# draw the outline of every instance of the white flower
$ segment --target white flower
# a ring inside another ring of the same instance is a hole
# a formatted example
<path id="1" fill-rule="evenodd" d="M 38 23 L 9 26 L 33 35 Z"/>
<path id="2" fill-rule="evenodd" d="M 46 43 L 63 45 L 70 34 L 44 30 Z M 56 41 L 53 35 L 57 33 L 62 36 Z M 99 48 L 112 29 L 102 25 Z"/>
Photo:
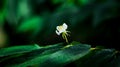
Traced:
<path id="1" fill-rule="evenodd" d="M 67 24 L 66 23 L 62 23 L 64 24 L 56 27 L 57 31 L 56 29 L 56 34 L 59 35 L 62 33 L 67 33 L 66 29 L 68 28 Z"/>
<path id="2" fill-rule="evenodd" d="M 67 33 L 70 33 L 70 31 L 67 31 L 68 26 L 67 25 L 66 23 L 63 23 L 63 25 L 57 26 L 56 29 L 56 34 L 58 35 L 62 34 L 62 38 L 67 41 L 65 42 L 68 44 L 69 44 L 67 36 L 71 36 Z M 68 45 L 63 48 L 66 48 L 72 46 L 72 44 Z"/>

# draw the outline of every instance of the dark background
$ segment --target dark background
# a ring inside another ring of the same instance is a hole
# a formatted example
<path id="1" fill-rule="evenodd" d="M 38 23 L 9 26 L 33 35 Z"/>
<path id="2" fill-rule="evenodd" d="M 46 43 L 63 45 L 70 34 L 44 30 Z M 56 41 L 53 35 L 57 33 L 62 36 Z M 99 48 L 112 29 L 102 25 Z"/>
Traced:
<path id="1" fill-rule="evenodd" d="M 68 25 L 68 29 L 71 33 L 70 32 L 70 37 L 68 37 L 70 42 L 75 41 L 77 41 L 81 43 L 84 43 L 92 45 L 93 47 L 98 46 L 103 46 L 107 48 L 114 48 L 120 50 L 120 46 L 119 48 L 120 42 L 120 17 L 119 10 L 120 6 L 120 2 L 117 0 L 0 0 L 0 32 L 4 32 L 2 33 L 0 33 L 1 36 L 3 36 L 4 40 L 2 44 L 0 44 L 1 45 L 5 45 L 2 47 L 5 47 L 17 45 L 34 44 L 35 43 L 41 45 L 48 45 L 62 42 L 66 42 L 61 38 L 63 37 L 59 36 L 55 33 L 56 27 L 57 26 L 62 24 L 65 23 Z M 0 39 L 1 40 L 3 40 L 3 39 Z"/>

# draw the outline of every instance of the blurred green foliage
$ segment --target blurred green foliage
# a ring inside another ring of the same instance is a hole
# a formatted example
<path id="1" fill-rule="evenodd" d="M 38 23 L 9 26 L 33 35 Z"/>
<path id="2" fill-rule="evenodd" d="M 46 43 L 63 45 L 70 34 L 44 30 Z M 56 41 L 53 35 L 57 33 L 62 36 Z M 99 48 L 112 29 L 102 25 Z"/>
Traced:
<path id="1" fill-rule="evenodd" d="M 50 65 L 52 67 L 61 66 L 65 66 L 82 67 L 119 67 L 120 58 L 119 53 L 120 52 L 116 50 L 120 50 L 119 46 L 120 36 L 120 23 L 119 25 L 120 19 L 119 21 L 120 17 L 119 11 L 120 7 L 120 2 L 117 0 L 0 0 L 0 35 L 3 37 L 0 37 L 0 42 L 2 41 L 1 45 L 8 48 L 0 48 L 0 65 L 7 66 L 15 66 L 15 67 L 20 65 L 20 67 L 34 66 L 47 67 L 46 65 Z M 61 36 L 59 36 L 55 33 L 56 27 L 57 26 L 62 24 L 65 23 L 68 25 L 68 29 L 71 33 L 70 32 L 70 37 L 68 37 L 70 43 L 74 41 L 76 41 L 80 42 L 80 44 L 75 42 L 75 45 L 71 47 L 63 49 L 60 48 L 62 48 L 66 45 L 64 40 L 63 40 Z M 92 50 L 90 49 L 94 47 L 99 48 L 95 46 L 102 46 L 106 48 L 100 48 L 98 49 Z M 29 44 L 38 44 L 37 46 L 31 45 Z M 13 60 L 13 62 L 9 62 L 9 60 Z M 28 47 L 23 45 L 28 44 Z M 8 47 L 10 46 L 17 46 L 15 47 Z M 61 44 L 57 44 L 55 43 L 59 43 L 62 42 Z M 83 43 L 91 44 L 87 45 Z M 3 39 L 7 40 L 3 41 Z M 2 35 L 5 34 L 4 36 Z M 40 47 L 39 49 L 37 48 Z M 107 63 L 109 62 L 110 64 Z"/>
<path id="2" fill-rule="evenodd" d="M 22 1 L 14 0 L 6 0 L 6 3 L 3 9 L 2 7 L 0 15 L 2 23 L 5 23 L 2 25 L 5 29 L 5 31 L 10 31 L 12 32 L 7 32 L 9 36 L 10 44 L 14 45 L 19 44 L 24 44 L 31 43 L 29 44 L 35 43 L 47 45 L 48 44 L 54 44 L 59 42 L 63 42 L 62 38 L 60 38 L 55 34 L 55 30 L 57 25 L 61 25 L 63 23 L 67 23 L 69 27 L 68 30 L 71 31 L 71 41 L 74 40 L 79 41 L 83 43 L 86 43 L 96 45 L 103 45 L 107 46 L 108 48 L 108 45 L 104 45 L 107 44 L 110 44 L 110 48 L 115 41 L 111 39 L 114 39 L 114 37 L 119 37 L 119 33 L 117 29 L 118 29 L 119 25 L 118 26 L 119 18 L 119 10 L 118 12 L 119 6 L 119 2 L 116 0 L 104 0 L 106 1 L 100 0 L 90 0 L 92 1 L 86 0 L 65 0 L 67 1 L 61 0 L 48 0 L 50 1 L 44 0 L 20 0 Z M 23 41 L 19 41 L 20 39 L 22 40 L 29 39 L 29 40 L 25 42 Z M 110 40 L 114 42 L 110 43 L 112 44 L 108 43 L 110 38 Z M 111 28 L 115 29 L 117 30 L 112 30 Z M 119 39 L 119 38 L 115 40 L 118 41 Z M 17 36 L 22 36 L 20 37 L 15 37 Z M 14 40 L 17 42 L 12 42 Z"/>

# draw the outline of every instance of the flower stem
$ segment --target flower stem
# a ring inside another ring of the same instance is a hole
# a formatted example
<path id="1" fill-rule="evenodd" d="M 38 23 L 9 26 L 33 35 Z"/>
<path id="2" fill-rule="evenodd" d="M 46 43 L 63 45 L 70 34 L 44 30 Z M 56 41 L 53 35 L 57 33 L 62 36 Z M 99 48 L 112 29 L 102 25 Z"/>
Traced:
<path id="1" fill-rule="evenodd" d="M 69 44 L 68 40 L 66 35 L 65 34 L 65 39 L 68 44 Z"/>
<path id="2" fill-rule="evenodd" d="M 66 33 L 62 33 L 62 36 L 64 40 L 65 40 L 68 45 L 67 45 L 61 49 L 67 48 L 73 46 L 73 45 L 69 43 L 67 38 L 68 34 Z"/>
<path id="3" fill-rule="evenodd" d="M 65 39 L 67 44 L 69 44 L 66 34 L 67 33 L 62 33 L 63 40 L 64 39 Z"/>

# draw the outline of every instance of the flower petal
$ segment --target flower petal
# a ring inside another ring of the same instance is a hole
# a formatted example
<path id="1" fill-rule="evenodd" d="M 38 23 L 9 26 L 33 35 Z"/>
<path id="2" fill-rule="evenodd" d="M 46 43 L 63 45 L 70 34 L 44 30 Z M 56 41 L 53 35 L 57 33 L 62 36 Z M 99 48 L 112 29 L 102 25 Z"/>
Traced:
<path id="1" fill-rule="evenodd" d="M 59 26 L 57 26 L 56 29 L 59 30 Z"/>
<path id="2" fill-rule="evenodd" d="M 66 28 L 68 27 L 66 23 L 62 23 L 64 24 L 62 25 L 64 29 L 68 29 Z"/>
<path id="3" fill-rule="evenodd" d="M 60 31 L 59 33 L 56 29 L 56 34 L 59 35 L 60 35 Z"/>

